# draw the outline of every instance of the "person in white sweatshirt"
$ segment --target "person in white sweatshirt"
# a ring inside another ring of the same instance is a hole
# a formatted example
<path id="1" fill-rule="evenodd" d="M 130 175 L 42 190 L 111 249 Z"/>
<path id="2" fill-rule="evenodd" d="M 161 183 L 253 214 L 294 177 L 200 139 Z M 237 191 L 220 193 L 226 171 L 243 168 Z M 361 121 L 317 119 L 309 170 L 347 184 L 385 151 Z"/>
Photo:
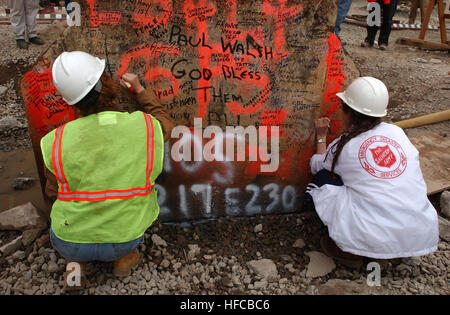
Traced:
<path id="1" fill-rule="evenodd" d="M 325 117 L 316 121 L 317 152 L 310 160 L 311 171 L 314 176 L 312 182 L 308 187 L 306 195 L 312 199 L 315 210 L 322 221 L 328 228 L 329 237 L 322 238 L 321 245 L 325 253 L 348 266 L 358 266 L 363 257 L 378 259 L 388 259 L 426 255 L 436 250 L 439 238 L 437 212 L 427 198 L 427 191 L 419 163 L 419 154 L 401 128 L 381 121 L 381 117 L 385 116 L 389 98 L 387 88 L 380 80 L 370 77 L 359 77 L 344 92 L 336 94 L 342 101 L 344 119 L 348 120 L 348 130 L 326 147 L 329 119 Z"/>

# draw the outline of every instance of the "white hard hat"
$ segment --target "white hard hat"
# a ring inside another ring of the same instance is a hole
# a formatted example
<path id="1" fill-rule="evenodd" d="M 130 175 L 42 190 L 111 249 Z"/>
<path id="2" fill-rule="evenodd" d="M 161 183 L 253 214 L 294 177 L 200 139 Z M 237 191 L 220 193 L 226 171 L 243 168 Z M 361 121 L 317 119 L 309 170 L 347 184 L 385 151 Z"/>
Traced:
<path id="1" fill-rule="evenodd" d="M 360 77 L 353 81 L 344 92 L 337 93 L 336 95 L 345 103 L 354 110 L 365 115 L 375 117 L 381 117 L 386 116 L 387 112 L 386 110 L 389 100 L 388 90 L 383 82 L 373 77 Z"/>
<path id="2" fill-rule="evenodd" d="M 60 93 L 65 101 L 70 105 L 74 105 L 82 99 L 95 87 L 101 76 L 105 68 L 105 60 L 100 59 L 82 51 L 75 51 L 71 52 L 64 52 L 56 58 L 53 64 L 52 71 L 53 81 L 56 88 Z"/>

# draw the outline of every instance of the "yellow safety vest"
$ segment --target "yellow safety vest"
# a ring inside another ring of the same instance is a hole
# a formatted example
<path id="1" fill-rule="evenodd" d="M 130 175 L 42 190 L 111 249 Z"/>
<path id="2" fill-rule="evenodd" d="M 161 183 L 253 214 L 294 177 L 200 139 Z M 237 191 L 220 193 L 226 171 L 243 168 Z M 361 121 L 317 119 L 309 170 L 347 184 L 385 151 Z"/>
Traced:
<path id="1" fill-rule="evenodd" d="M 52 131 L 41 139 L 41 148 L 45 165 L 57 178 L 59 187 L 57 199 L 53 205 L 51 213 L 52 229 L 56 236 L 64 241 L 80 243 L 119 243 L 131 241 L 140 237 L 158 216 L 157 192 L 154 188 L 156 178 L 163 171 L 164 139 L 159 121 L 150 115 L 139 111 L 131 113 L 106 111 L 74 120 Z"/>

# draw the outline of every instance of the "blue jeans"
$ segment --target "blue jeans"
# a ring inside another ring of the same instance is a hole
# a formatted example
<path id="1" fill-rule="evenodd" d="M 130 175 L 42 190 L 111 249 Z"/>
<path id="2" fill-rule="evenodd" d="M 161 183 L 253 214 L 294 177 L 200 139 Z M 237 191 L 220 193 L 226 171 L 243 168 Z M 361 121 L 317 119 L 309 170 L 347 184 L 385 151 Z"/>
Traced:
<path id="1" fill-rule="evenodd" d="M 335 31 L 334 31 L 336 35 L 339 39 L 339 34 L 341 30 L 341 25 L 347 15 L 352 3 L 352 0 L 340 0 L 339 3 L 339 5 L 337 15 L 335 26 Z"/>
<path id="2" fill-rule="evenodd" d="M 69 261 L 78 262 L 99 261 L 108 262 L 117 260 L 127 255 L 139 246 L 144 241 L 144 236 L 132 241 L 123 243 L 91 243 L 91 244 L 67 242 L 58 238 L 50 228 L 50 240 L 52 245 L 58 252 L 62 256 Z"/>

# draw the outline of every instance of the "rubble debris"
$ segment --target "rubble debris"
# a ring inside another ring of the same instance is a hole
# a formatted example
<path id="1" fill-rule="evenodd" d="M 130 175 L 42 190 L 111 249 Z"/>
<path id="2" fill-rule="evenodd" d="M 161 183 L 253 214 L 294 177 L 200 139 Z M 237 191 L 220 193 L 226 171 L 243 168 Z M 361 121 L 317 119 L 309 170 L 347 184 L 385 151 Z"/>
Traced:
<path id="1" fill-rule="evenodd" d="M 1 118 L 0 121 L 0 132 L 2 132 L 13 129 L 14 128 L 24 128 L 26 127 L 15 118 L 11 116 L 6 116 L 8 117 Z"/>
<path id="2" fill-rule="evenodd" d="M 29 202 L 0 213 L 0 230 L 13 230 L 24 231 L 30 229 L 44 229 L 47 225 L 47 221 L 44 217 L 34 205 L 30 202 Z"/>
<path id="3" fill-rule="evenodd" d="M 12 185 L 15 190 L 25 190 L 30 188 L 34 183 L 37 179 L 28 177 L 18 177 L 16 178 L 15 178 Z"/>
<path id="4" fill-rule="evenodd" d="M 254 231 L 256 233 L 258 233 L 262 231 L 263 229 L 263 228 L 262 224 L 259 224 L 255 226 Z"/>
<path id="5" fill-rule="evenodd" d="M 293 247 L 296 248 L 304 248 L 306 245 L 303 239 L 299 238 L 301 239 L 298 239 L 294 242 Z"/>
<path id="6" fill-rule="evenodd" d="M 161 237 L 156 234 L 153 234 L 151 238 L 153 243 L 157 246 L 159 246 L 166 247 L 167 245 L 166 241 L 164 241 Z"/>
<path id="7" fill-rule="evenodd" d="M 257 274 L 268 280 L 274 280 L 277 278 L 278 274 L 277 268 L 275 264 L 272 260 L 268 259 L 261 259 L 259 260 L 254 260 L 250 261 L 247 263 L 248 267 L 252 270 Z"/>
<path id="8" fill-rule="evenodd" d="M 25 247 L 27 247 L 33 243 L 41 233 L 42 231 L 42 229 L 30 229 L 23 232 L 23 237 L 22 242 Z"/>
<path id="9" fill-rule="evenodd" d="M 446 240 L 444 241 L 450 242 L 450 221 L 444 218 L 439 216 L 438 218 L 439 222 L 439 234 L 440 238 Z"/>
<path id="10" fill-rule="evenodd" d="M 441 213 L 445 218 L 450 219 L 450 191 L 443 191 L 440 198 L 440 203 Z"/>
<path id="11" fill-rule="evenodd" d="M 3 256 L 8 256 L 19 250 L 22 245 L 22 235 L 21 235 L 18 237 L 6 244 L 1 247 L 0 248 L 0 252 L 2 255 Z"/>
<path id="12" fill-rule="evenodd" d="M 310 257 L 310 261 L 308 265 L 307 270 L 306 277 L 316 278 L 317 277 L 321 277 L 326 275 L 333 271 L 336 267 L 335 262 L 331 258 L 320 252 L 315 251 L 305 253 Z"/>

